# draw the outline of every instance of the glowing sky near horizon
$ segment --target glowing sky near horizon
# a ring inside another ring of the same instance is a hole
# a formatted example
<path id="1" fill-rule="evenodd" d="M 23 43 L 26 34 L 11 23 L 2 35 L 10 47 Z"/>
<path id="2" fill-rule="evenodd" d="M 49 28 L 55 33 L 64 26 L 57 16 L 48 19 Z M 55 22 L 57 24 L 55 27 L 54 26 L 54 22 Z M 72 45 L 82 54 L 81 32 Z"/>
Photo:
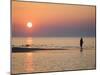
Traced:
<path id="1" fill-rule="evenodd" d="M 76 5 L 60 4 L 43 3 L 27 2 L 19 2 L 13 1 L 12 4 L 12 35 L 15 36 L 20 36 L 24 37 L 25 36 L 36 36 L 41 37 L 39 36 L 47 37 L 52 36 L 50 37 L 57 36 L 61 36 L 59 37 L 66 36 L 95 36 L 95 6 L 90 6 Z M 31 21 L 34 26 L 30 29 L 26 27 L 27 22 L 29 22 Z"/>

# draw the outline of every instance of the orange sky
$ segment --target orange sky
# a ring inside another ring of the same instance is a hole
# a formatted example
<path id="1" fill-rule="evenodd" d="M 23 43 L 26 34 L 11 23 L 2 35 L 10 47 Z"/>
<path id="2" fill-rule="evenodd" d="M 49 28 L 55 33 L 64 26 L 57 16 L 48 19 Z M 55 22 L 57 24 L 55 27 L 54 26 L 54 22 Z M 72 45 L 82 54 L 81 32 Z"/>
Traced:
<path id="1" fill-rule="evenodd" d="M 26 24 L 29 20 L 30 21 L 33 23 L 33 28 L 31 28 L 35 31 L 38 31 L 39 28 L 51 25 L 59 27 L 61 24 L 65 23 L 66 27 L 73 27 L 73 26 L 77 27 L 81 25 L 85 22 L 90 24 L 93 20 L 93 24 L 90 25 L 94 25 L 95 19 L 95 6 L 87 6 L 75 5 L 59 4 L 55 4 L 41 3 L 25 2 L 19 2 L 13 1 L 12 4 L 12 23 L 14 28 L 14 32 L 19 32 L 17 31 L 18 29 L 19 28 L 25 30 L 23 31 L 27 30 Z M 86 25 L 88 25 L 86 24 L 84 25 L 82 26 L 84 27 Z"/>

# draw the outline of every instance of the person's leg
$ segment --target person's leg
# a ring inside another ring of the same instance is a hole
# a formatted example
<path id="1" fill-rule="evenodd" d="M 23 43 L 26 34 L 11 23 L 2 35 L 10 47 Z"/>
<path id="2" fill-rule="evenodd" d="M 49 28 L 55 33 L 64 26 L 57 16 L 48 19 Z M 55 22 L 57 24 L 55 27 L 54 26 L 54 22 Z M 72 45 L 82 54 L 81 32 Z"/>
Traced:
<path id="1" fill-rule="evenodd" d="M 82 48 L 82 44 L 80 44 L 80 51 L 82 52 L 83 51 Z"/>

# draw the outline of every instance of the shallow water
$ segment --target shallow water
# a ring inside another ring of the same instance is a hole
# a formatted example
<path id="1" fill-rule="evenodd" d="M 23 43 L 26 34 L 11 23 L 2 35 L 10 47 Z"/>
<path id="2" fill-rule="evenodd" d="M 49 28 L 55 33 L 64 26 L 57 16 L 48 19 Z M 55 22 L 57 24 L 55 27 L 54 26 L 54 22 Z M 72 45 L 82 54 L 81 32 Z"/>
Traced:
<path id="1" fill-rule="evenodd" d="M 67 50 L 39 50 L 31 52 L 16 53 L 12 53 L 12 73 L 16 74 L 17 73 L 28 73 L 41 72 L 56 71 L 71 70 L 88 69 L 95 69 L 95 38 L 84 38 L 84 43 L 83 52 L 80 52 L 79 43 L 80 38 L 13 38 L 12 43 L 12 45 L 17 46 L 21 46 L 27 44 L 33 45 L 31 46 L 33 47 L 37 47 L 41 48 L 39 47 L 48 48 L 64 48 Z"/>
<path id="2" fill-rule="evenodd" d="M 12 39 L 12 45 L 15 46 L 19 47 L 20 46 L 24 46 L 28 44 L 29 45 L 32 47 L 41 48 L 79 48 L 80 40 L 80 38 L 78 37 L 46 37 L 48 38 L 44 37 L 33 37 L 35 38 L 29 37 L 26 38 L 22 37 L 15 37 L 13 38 Z M 83 37 L 84 45 L 83 43 L 84 48 L 95 48 L 95 37 L 85 37 L 84 39 Z"/>

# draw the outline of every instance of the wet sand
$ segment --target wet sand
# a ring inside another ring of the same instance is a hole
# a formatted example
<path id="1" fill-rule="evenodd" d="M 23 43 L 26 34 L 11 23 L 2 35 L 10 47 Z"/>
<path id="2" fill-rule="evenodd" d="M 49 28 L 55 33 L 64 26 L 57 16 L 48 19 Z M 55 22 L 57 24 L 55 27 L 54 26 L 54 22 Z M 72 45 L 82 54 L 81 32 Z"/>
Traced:
<path id="1" fill-rule="evenodd" d="M 80 49 L 74 48 L 75 49 L 71 48 L 73 49 L 63 50 L 40 50 L 33 52 L 35 51 L 27 52 L 22 52 L 16 53 L 12 53 L 12 74 L 28 73 L 44 72 L 58 71 L 62 71 L 67 70 L 65 71 L 74 70 L 90 69 L 94 69 L 96 68 L 95 61 L 95 49 L 91 48 L 83 49 L 82 53 L 81 51 L 80 53 Z"/>
<path id="2" fill-rule="evenodd" d="M 19 52 L 17 53 L 22 52 L 30 52 L 42 50 L 66 50 L 68 49 L 60 48 L 36 48 L 24 47 L 13 47 L 12 50 L 12 52 Z"/>

